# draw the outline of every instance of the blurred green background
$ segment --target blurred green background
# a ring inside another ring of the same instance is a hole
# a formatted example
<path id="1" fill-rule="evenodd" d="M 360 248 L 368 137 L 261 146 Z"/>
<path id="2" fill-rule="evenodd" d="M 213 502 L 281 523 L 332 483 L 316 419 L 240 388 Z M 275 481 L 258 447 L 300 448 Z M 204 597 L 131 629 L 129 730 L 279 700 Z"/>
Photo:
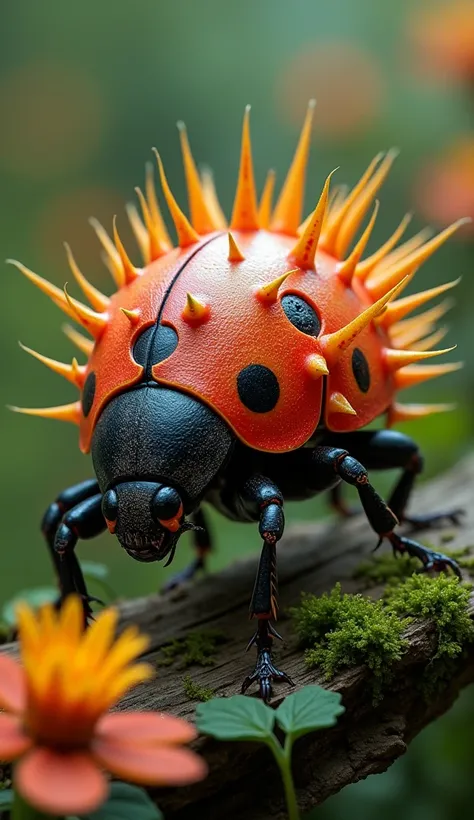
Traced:
<path id="1" fill-rule="evenodd" d="M 240 0 L 235 4 L 216 0 L 148 0 L 65 3 L 61 0 L 2 2 L 0 36 L 0 226 L 3 257 L 15 256 L 60 286 L 69 278 L 62 243 L 68 240 L 82 269 L 104 290 L 111 288 L 88 217 L 95 214 L 109 229 L 115 212 L 125 240 L 131 239 L 122 208 L 142 179 L 153 144 L 160 148 L 176 197 L 185 204 L 184 185 L 175 121 L 185 119 L 196 159 L 212 165 L 223 205 L 229 213 L 235 187 L 243 106 L 252 102 L 252 129 L 257 180 L 260 190 L 268 167 L 275 167 L 280 183 L 288 167 L 308 98 L 318 99 L 307 190 L 307 209 L 313 206 L 327 173 L 339 164 L 339 180 L 353 183 L 375 153 L 396 144 L 403 151 L 384 190 L 372 247 L 385 240 L 407 210 L 415 209 L 412 233 L 427 222 L 440 227 L 462 215 L 474 216 L 474 3 L 360 0 L 292 0 Z M 2 411 L 2 468 L 0 490 L 3 544 L 0 601 L 24 587 L 51 582 L 50 564 L 37 527 L 42 513 L 60 489 L 91 475 L 90 461 L 79 453 L 75 427 L 21 417 Z M 424 732 L 404 758 L 386 774 L 346 790 L 319 813 L 330 818 L 356 813 L 369 818 L 380 812 L 437 818 L 465 816 L 473 797 L 474 707 L 472 692 L 465 695 L 451 713 Z M 470 447 L 473 432 L 474 358 L 472 351 L 472 299 L 474 295 L 472 230 L 465 229 L 418 272 L 416 290 L 463 276 L 456 307 L 449 316 L 448 344 L 458 343 L 465 370 L 411 391 L 413 400 L 457 401 L 458 411 L 404 427 L 417 438 L 427 455 L 427 476 L 450 466 Z M 3 268 L 2 354 L 2 402 L 32 407 L 73 401 L 74 390 L 18 349 L 17 340 L 56 358 L 69 360 L 75 351 L 61 332 L 62 314 L 11 267 Z M 108 535 L 80 547 L 80 557 L 102 561 L 111 567 L 111 582 L 125 596 L 154 591 L 163 581 L 162 570 L 148 571 L 128 559 Z M 234 527 L 213 516 L 219 549 L 211 560 L 213 570 L 259 547 L 253 529 Z M 289 508 L 290 519 L 321 515 L 322 504 L 316 502 Z M 183 540 L 173 569 L 188 562 L 190 550 Z"/>

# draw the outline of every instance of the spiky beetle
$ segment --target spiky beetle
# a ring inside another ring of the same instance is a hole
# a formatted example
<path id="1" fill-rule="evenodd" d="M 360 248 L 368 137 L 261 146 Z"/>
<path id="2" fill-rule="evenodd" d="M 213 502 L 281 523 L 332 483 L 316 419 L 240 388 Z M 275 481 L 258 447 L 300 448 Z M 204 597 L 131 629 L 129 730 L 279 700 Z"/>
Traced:
<path id="1" fill-rule="evenodd" d="M 92 310 L 19 263 L 13 263 L 69 316 L 80 323 L 94 338 L 94 343 L 67 326 L 66 333 L 88 357 L 87 365 L 67 365 L 26 350 L 81 389 L 80 402 L 47 409 L 13 409 L 79 424 L 81 451 L 91 451 L 96 477 L 64 491 L 46 511 L 42 526 L 58 574 L 62 595 L 79 592 L 88 613 L 90 600 L 74 550 L 78 539 L 94 537 L 107 527 L 131 556 L 140 561 L 172 560 L 180 533 L 193 528 L 197 557 L 180 578 L 190 578 L 204 563 L 210 544 L 201 502 L 208 502 L 232 520 L 258 522 L 263 545 L 250 607 L 251 616 L 257 617 L 255 670 L 243 682 L 243 692 L 256 680 L 263 698 L 269 699 L 273 680 L 290 680 L 273 665 L 271 652 L 276 612 L 276 545 L 284 529 L 283 500 L 307 498 L 329 489 L 334 506 L 345 511 L 339 492 L 341 481 L 356 486 L 368 520 L 381 541 L 387 538 L 396 552 L 417 556 L 426 567 L 458 569 L 454 561 L 394 532 L 398 521 L 427 524 L 445 518 L 456 521 L 457 511 L 410 519 L 404 512 L 422 461 L 417 445 L 407 436 L 385 429 L 360 431 L 384 412 L 389 424 L 449 408 L 445 405 L 400 405 L 393 400 L 397 390 L 456 369 L 459 364 L 427 365 L 419 362 L 447 351 L 431 350 L 444 334 L 433 326 L 449 305 L 444 303 L 411 319 L 404 316 L 454 286 L 454 282 L 394 301 L 420 266 L 459 226 L 460 221 L 428 241 L 424 231 L 396 247 L 408 224 L 408 216 L 379 250 L 361 261 L 375 221 L 378 203 L 354 248 L 346 254 L 394 160 L 394 151 L 377 156 L 351 191 L 340 189 L 330 198 L 328 176 L 315 211 L 300 225 L 313 108 L 310 104 L 290 170 L 272 215 L 273 174 L 269 174 L 259 208 L 256 200 L 247 109 L 244 119 L 239 176 L 229 233 L 209 174 L 198 176 L 183 126 L 180 131 L 190 210 L 189 222 L 170 191 L 158 153 L 157 158 L 163 192 L 176 228 L 178 245 L 173 247 L 160 214 L 150 168 L 147 173 L 146 197 L 137 189 L 144 220 L 132 205 L 128 212 L 145 267 L 133 266 L 114 226 L 114 242 L 98 223 L 93 223 L 118 290 L 108 299 L 85 279 L 67 247 L 70 269 L 92 306 Z M 403 471 L 386 505 L 370 484 L 366 469 L 397 468 Z"/>

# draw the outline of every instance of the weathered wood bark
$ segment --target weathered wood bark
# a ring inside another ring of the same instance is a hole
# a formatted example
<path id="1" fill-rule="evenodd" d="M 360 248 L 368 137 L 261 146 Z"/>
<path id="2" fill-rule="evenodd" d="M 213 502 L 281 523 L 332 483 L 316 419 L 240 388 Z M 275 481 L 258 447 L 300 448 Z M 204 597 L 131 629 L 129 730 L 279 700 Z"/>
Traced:
<path id="1" fill-rule="evenodd" d="M 474 680 L 474 652 L 456 661 L 450 685 L 427 702 L 417 684 L 436 647 L 436 633 L 429 623 L 414 623 L 406 632 L 410 647 L 397 667 L 390 690 L 375 708 L 366 668 L 352 668 L 337 676 L 329 686 L 342 694 L 347 711 L 336 728 L 299 740 L 295 748 L 295 771 L 300 805 L 305 811 L 352 782 L 388 768 L 406 749 L 409 742 L 423 727 L 450 707 L 461 688 Z M 128 601 L 121 606 L 124 623 L 134 622 L 151 635 L 150 661 L 158 660 L 161 646 L 194 630 L 219 629 L 227 636 L 226 643 L 218 647 L 215 665 L 208 668 L 194 667 L 188 670 L 194 682 L 214 688 L 218 695 L 234 695 L 254 662 L 254 649 L 247 655 L 243 650 L 254 628 L 248 620 L 248 606 L 256 568 L 256 557 L 233 564 L 217 575 L 209 576 L 176 593 Z M 354 519 L 296 526 L 289 529 L 278 549 L 281 616 L 279 627 L 286 640 L 278 662 L 294 679 L 299 687 L 311 682 L 325 683 L 320 675 L 306 669 L 285 609 L 298 601 L 302 590 L 319 594 L 341 579 L 344 590 L 355 591 L 361 587 L 352 577 L 355 568 L 370 555 L 376 540 L 363 515 Z M 282 789 L 270 754 L 256 744 L 224 744 L 201 738 L 196 745 L 209 762 L 210 776 L 202 783 L 186 789 L 159 791 L 159 803 L 169 820 L 240 818 L 255 820 L 284 817 Z M 445 476 L 420 488 L 411 506 L 417 513 L 462 506 L 466 511 L 465 521 L 449 544 L 450 550 L 474 544 L 474 458 L 470 457 Z M 134 690 L 121 704 L 122 709 L 161 709 L 192 719 L 196 703 L 188 700 L 183 688 L 183 670 L 174 665 L 158 668 L 157 679 Z M 443 530 L 432 530 L 427 540 L 442 549 Z M 285 685 L 277 690 L 276 705 L 291 690 Z M 470 610 L 474 616 L 474 596 Z"/>

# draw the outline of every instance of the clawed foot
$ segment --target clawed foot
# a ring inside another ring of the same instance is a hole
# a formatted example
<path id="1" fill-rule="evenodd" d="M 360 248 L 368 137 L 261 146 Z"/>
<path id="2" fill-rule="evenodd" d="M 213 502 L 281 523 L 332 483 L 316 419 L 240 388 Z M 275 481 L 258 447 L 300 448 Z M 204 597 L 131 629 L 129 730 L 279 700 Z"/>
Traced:
<path id="1" fill-rule="evenodd" d="M 82 602 L 84 617 L 84 626 L 87 627 L 95 620 L 91 604 L 93 603 L 97 603 L 102 606 L 105 606 L 104 601 L 94 596 L 87 594 L 81 594 L 74 592 L 74 594 L 79 596 Z M 60 610 L 68 596 L 68 594 L 59 596 L 55 604 L 56 609 Z"/>
<path id="2" fill-rule="evenodd" d="M 252 673 L 244 679 L 241 690 L 244 694 L 254 681 L 258 683 L 260 697 L 266 702 L 270 701 L 272 694 L 272 683 L 275 682 L 279 683 L 284 682 L 292 686 L 294 685 L 293 680 L 284 672 L 278 669 L 274 664 L 272 658 L 271 647 L 274 636 L 281 640 L 281 637 L 267 620 L 261 619 L 259 623 L 257 631 L 247 646 L 247 650 L 255 644 L 258 652 L 256 665 Z"/>
<path id="3" fill-rule="evenodd" d="M 461 526 L 461 520 L 465 512 L 463 509 L 454 509 L 454 510 L 437 513 L 430 513 L 411 516 L 404 516 L 402 521 L 410 526 L 413 531 L 417 531 L 448 523 L 457 526 Z"/>
<path id="4" fill-rule="evenodd" d="M 422 571 L 436 570 L 434 571 L 445 571 L 450 568 L 458 578 L 462 578 L 461 572 L 459 566 L 455 560 L 441 553 L 428 548 L 408 538 L 400 536 L 392 532 L 388 537 L 392 545 L 394 554 L 407 554 L 420 560 L 423 565 Z"/>

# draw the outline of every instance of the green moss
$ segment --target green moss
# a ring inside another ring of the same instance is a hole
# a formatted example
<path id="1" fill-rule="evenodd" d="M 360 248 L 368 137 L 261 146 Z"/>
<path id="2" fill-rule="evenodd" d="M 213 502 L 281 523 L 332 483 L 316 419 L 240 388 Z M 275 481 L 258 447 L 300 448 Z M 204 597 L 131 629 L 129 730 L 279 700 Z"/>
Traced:
<path id="1" fill-rule="evenodd" d="M 216 647 L 223 642 L 224 637 L 223 633 L 217 630 L 210 630 L 206 631 L 196 631 L 190 632 L 184 639 L 176 639 L 161 648 L 161 656 L 157 661 L 157 665 L 162 666 L 172 665 L 175 660 L 179 659 L 179 668 L 186 668 L 193 665 L 206 666 L 212 666 L 215 662 Z"/>
<path id="2" fill-rule="evenodd" d="M 209 687 L 204 687 L 194 682 L 189 674 L 184 676 L 183 683 L 184 692 L 190 700 L 197 700 L 204 702 L 212 699 L 215 695 L 215 690 Z"/>
<path id="3" fill-rule="evenodd" d="M 387 552 L 379 555 L 368 561 L 362 563 L 354 570 L 353 577 L 356 579 L 363 579 L 366 583 L 368 587 L 380 584 L 392 583 L 398 583 L 405 578 L 409 577 L 419 568 L 420 564 L 418 560 L 407 555 L 403 555 L 396 557 L 393 553 Z"/>
<path id="4" fill-rule="evenodd" d="M 379 698 L 383 685 L 390 681 L 392 664 L 401 658 L 406 645 L 402 635 L 405 625 L 395 612 L 389 611 L 382 601 L 374 601 L 359 594 L 343 594 L 338 583 L 331 592 L 318 597 L 311 595 L 303 595 L 300 606 L 292 609 L 291 613 L 302 645 L 305 649 L 305 663 L 310 668 L 320 666 L 328 680 L 341 668 L 364 664 L 371 670 L 375 698 Z"/>

